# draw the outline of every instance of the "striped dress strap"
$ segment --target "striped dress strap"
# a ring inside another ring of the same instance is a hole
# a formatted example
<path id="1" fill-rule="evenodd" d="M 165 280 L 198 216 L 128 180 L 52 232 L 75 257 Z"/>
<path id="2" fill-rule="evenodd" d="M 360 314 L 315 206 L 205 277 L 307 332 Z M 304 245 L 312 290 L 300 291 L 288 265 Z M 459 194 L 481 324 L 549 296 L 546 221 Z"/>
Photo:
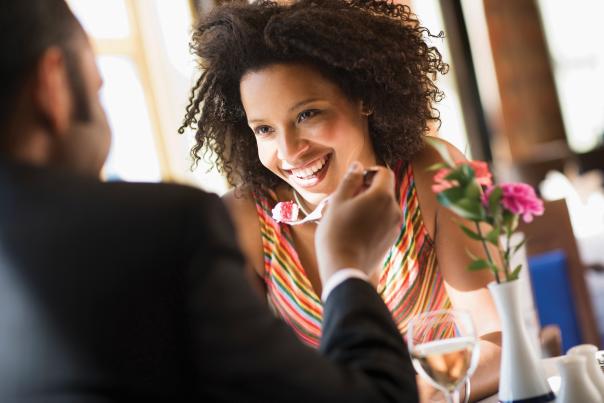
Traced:
<path id="1" fill-rule="evenodd" d="M 288 225 L 276 222 L 272 217 L 271 211 L 277 201 L 277 196 L 273 190 L 261 190 L 254 193 L 262 238 L 264 265 L 264 280 L 267 286 L 268 300 L 278 315 L 286 321 L 304 343 L 318 348 L 320 340 L 323 310 L 321 300 L 316 294 L 305 271 L 302 266 L 294 244 L 291 229 Z"/>
<path id="2" fill-rule="evenodd" d="M 411 163 L 399 162 L 395 169 L 396 181 L 399 185 L 399 205 L 403 214 L 403 222 L 397 239 L 386 257 L 378 282 L 377 291 L 385 302 L 392 314 L 395 322 L 402 333 L 406 332 L 409 320 L 414 316 L 420 313 L 440 309 L 450 309 L 450 303 L 437 262 L 434 244 L 424 224 L 421 214 Z"/>

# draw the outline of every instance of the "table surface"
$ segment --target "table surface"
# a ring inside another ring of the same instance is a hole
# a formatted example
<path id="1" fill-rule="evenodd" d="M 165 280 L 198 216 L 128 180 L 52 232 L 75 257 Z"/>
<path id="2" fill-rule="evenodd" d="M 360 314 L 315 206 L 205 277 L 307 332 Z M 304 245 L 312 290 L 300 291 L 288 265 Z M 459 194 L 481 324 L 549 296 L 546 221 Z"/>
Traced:
<path id="1" fill-rule="evenodd" d="M 557 361 L 562 357 L 554 357 L 552 358 L 542 359 L 544 370 L 550 384 L 550 386 L 554 392 L 557 392 L 559 388 L 560 382 L 557 366 Z M 479 403 L 498 403 L 498 395 L 493 395 L 485 399 L 479 401 Z"/>

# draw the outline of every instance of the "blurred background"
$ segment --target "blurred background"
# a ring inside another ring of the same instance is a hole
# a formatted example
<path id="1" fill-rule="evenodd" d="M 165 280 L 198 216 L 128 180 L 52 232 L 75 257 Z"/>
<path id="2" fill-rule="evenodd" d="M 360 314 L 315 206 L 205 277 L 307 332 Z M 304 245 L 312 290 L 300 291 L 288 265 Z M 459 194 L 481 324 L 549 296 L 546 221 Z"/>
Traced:
<path id="1" fill-rule="evenodd" d="M 442 125 L 435 134 L 449 140 L 470 158 L 486 160 L 491 164 L 498 181 L 525 181 L 536 187 L 546 200 L 564 200 L 563 217 L 546 217 L 536 238 L 546 233 L 543 226 L 568 220 L 568 235 L 558 224 L 546 230 L 564 238 L 569 282 L 574 301 L 575 326 L 583 340 L 600 344 L 604 333 L 604 198 L 603 184 L 604 156 L 604 53 L 601 36 L 604 2 L 595 0 L 416 0 L 404 1 L 432 33 L 445 32 L 444 39 L 432 38 L 431 43 L 439 49 L 451 67 L 449 74 L 439 79 L 439 86 L 447 94 L 440 106 Z M 112 149 L 103 173 L 107 180 L 144 181 L 170 181 L 190 184 L 220 194 L 228 189 L 225 180 L 204 163 L 192 172 L 189 151 L 192 141 L 192 133 L 177 134 L 197 67 L 187 45 L 194 19 L 212 8 L 217 0 L 67 0 L 91 36 L 104 82 L 102 97 L 114 134 Z M 529 256 L 556 246 L 545 246 L 536 241 L 527 245 Z"/>

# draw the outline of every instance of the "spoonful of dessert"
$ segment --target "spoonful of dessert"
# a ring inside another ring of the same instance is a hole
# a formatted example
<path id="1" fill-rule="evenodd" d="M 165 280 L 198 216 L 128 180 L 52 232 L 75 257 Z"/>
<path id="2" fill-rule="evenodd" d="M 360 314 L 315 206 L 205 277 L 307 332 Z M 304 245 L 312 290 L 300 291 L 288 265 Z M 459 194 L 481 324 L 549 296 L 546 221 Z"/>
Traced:
<path id="1" fill-rule="evenodd" d="M 331 196 L 326 197 L 317 205 L 313 211 L 307 214 L 302 219 L 298 219 L 299 211 L 306 212 L 300 207 L 300 203 L 297 198 L 297 195 L 294 190 L 294 197 L 297 201 L 292 201 L 278 202 L 272 210 L 272 218 L 278 222 L 293 226 L 296 225 L 300 225 L 309 222 L 317 222 L 322 218 L 323 210 L 328 203 Z M 365 170 L 363 174 L 363 184 L 364 188 L 369 187 L 377 171 L 373 170 Z"/>

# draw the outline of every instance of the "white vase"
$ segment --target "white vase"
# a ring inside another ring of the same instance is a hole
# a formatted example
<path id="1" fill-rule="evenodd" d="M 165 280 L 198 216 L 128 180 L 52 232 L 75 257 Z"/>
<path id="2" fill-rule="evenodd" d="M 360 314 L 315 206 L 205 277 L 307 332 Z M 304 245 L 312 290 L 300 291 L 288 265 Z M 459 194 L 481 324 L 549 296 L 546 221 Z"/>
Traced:
<path id="1" fill-rule="evenodd" d="M 601 403 L 602 401 L 598 391 L 591 381 L 589 377 L 585 376 L 587 371 L 585 357 L 581 355 L 569 355 L 561 358 L 558 362 L 558 367 L 561 379 L 561 384 L 557 399 L 557 403 Z"/>
<path id="2" fill-rule="evenodd" d="M 542 351 L 541 347 L 539 334 L 540 328 L 536 307 L 533 295 L 533 290 L 528 267 L 528 263 L 526 251 L 526 245 L 522 245 L 511 257 L 510 262 L 510 267 L 516 267 L 521 264 L 524 269 L 521 270 L 517 281 L 521 282 L 519 294 L 520 304 L 520 309 L 522 313 L 522 317 L 531 342 L 540 356 Z M 517 231 L 512 234 L 510 240 L 510 245 L 518 245 L 525 239 L 525 235 L 521 232 Z M 500 239 L 501 246 L 506 244 L 506 238 L 504 234 Z"/>
<path id="3" fill-rule="evenodd" d="M 596 359 L 596 353 L 598 352 L 598 348 L 594 345 L 587 344 L 583 344 L 571 348 L 567 353 L 569 355 L 577 355 L 585 357 L 586 363 L 586 370 L 593 385 L 595 386 L 599 393 L 601 401 L 604 402 L 604 375 Z"/>
<path id="4" fill-rule="evenodd" d="M 518 280 L 499 284 L 493 282 L 488 285 L 498 311 L 502 325 L 502 346 L 499 389 L 499 402 L 508 403 L 522 401 L 528 401 L 535 403 L 555 401 L 555 396 L 549 386 L 539 357 L 525 327 L 520 301 L 521 284 Z"/>

